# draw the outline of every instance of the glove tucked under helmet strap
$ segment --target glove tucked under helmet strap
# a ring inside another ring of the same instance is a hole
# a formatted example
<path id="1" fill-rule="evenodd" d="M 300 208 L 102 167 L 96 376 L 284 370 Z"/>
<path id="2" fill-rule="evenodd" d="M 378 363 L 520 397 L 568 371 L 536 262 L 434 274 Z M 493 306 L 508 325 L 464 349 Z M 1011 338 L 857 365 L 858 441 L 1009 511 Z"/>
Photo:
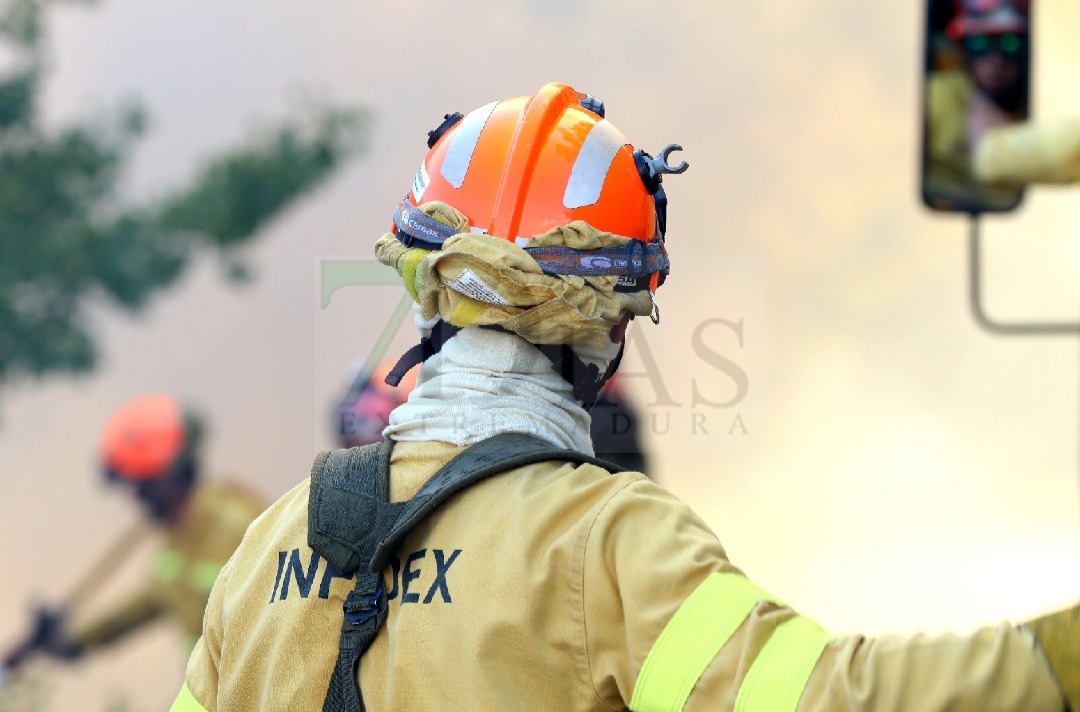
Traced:
<path id="1" fill-rule="evenodd" d="M 670 264 L 662 238 L 649 242 L 629 237 L 626 247 L 609 247 L 586 250 L 549 246 L 523 248 L 537 263 L 545 274 L 580 276 L 616 276 L 631 280 L 642 289 L 649 287 L 648 277 L 658 272 L 662 282 L 669 272 Z M 394 217 L 395 235 L 404 246 L 432 250 L 440 249 L 445 241 L 459 233 L 456 229 L 424 213 L 406 199 L 400 205 Z"/>

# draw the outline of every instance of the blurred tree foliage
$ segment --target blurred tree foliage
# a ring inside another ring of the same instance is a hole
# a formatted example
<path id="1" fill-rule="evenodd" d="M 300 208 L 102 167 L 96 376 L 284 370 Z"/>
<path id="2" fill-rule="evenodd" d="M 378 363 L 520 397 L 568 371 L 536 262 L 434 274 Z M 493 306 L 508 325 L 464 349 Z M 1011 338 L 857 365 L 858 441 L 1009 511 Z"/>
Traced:
<path id="1" fill-rule="evenodd" d="M 116 192 L 133 148 L 146 126 L 145 113 L 136 103 L 122 106 L 111 117 L 90 119 L 55 130 L 44 127 L 36 110 L 44 73 L 44 14 L 49 4 L 92 0 L 0 0 L 0 46 L 5 60 L 0 66 L 0 386 L 19 376 L 85 372 L 94 369 L 98 351 L 87 320 L 86 301 L 104 296 L 126 310 L 139 311 L 154 292 L 172 283 L 184 272 L 199 248 L 216 248 L 232 279 L 244 279 L 246 272 L 232 257 L 236 247 L 253 239 L 264 225 L 296 199 L 317 186 L 360 149 L 365 117 L 360 111 L 311 107 L 241 147 L 208 160 L 192 182 L 148 206 L 119 207 Z"/>

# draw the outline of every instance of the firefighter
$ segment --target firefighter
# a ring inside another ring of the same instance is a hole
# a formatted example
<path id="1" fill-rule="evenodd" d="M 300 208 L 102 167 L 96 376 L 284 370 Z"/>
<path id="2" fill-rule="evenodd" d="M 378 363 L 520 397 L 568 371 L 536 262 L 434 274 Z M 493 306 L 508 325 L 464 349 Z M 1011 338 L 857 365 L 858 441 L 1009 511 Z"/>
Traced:
<path id="1" fill-rule="evenodd" d="M 200 443 L 204 429 L 198 416 L 168 395 L 150 395 L 133 400 L 119 409 L 106 424 L 99 443 L 99 467 L 108 483 L 126 490 L 140 505 L 152 527 L 129 531 L 103 564 L 93 570 L 97 580 L 84 582 L 82 592 L 68 598 L 72 607 L 84 604 L 83 600 L 140 542 L 131 540 L 156 529 L 163 540 L 152 561 L 147 581 L 126 599 L 97 617 L 70 628 L 67 610 L 42 610 L 27 641 L 7 656 L 4 667 L 13 668 L 34 653 L 72 661 L 122 639 L 158 618 L 170 618 L 188 637 L 189 650 L 200 634 L 204 607 L 218 572 L 234 551 L 251 521 L 262 511 L 264 504 L 244 486 L 200 480 Z"/>
<path id="2" fill-rule="evenodd" d="M 393 231 L 376 241 L 376 257 L 397 270 L 414 301 L 421 341 L 387 376 L 391 384 L 422 360 L 418 382 L 407 403 L 392 411 L 383 444 L 319 454 L 308 478 L 277 502 L 252 528 L 217 582 L 173 712 L 269 710 L 769 710 L 1053 710 L 1080 705 L 1076 660 L 1080 639 L 1075 610 L 1059 613 L 1026 627 L 1002 623 L 966 636 L 834 637 L 750 580 L 728 558 L 716 536 L 694 511 L 651 480 L 592 458 L 588 409 L 616 369 L 629 319 L 658 316 L 655 297 L 667 274 L 665 175 L 684 169 L 670 164 L 671 145 L 655 157 L 632 148 L 594 99 L 562 84 L 547 84 L 534 95 L 493 102 L 464 116 L 451 114 L 429 137 L 429 150 L 394 218 Z"/>
<path id="3" fill-rule="evenodd" d="M 962 46 L 965 59 L 964 67 L 934 72 L 926 83 L 928 187 L 936 194 L 949 199 L 975 201 L 991 207 L 1004 208 L 1016 202 L 1017 194 L 1014 188 L 988 184 L 976 175 L 974 160 L 985 136 L 1014 125 L 1026 118 L 1028 111 L 1027 69 L 1029 32 L 1026 0 L 957 0 L 958 11 L 945 30 L 948 37 Z"/>
<path id="4" fill-rule="evenodd" d="M 378 363 L 371 373 L 364 375 L 360 367 L 358 377 L 350 378 L 349 388 L 334 410 L 334 432 L 339 447 L 345 448 L 361 446 L 382 441 L 382 431 L 388 423 L 390 413 L 407 399 L 416 381 L 416 372 L 411 370 L 397 387 L 385 383 L 385 379 L 395 362 L 385 360 Z"/>
<path id="5" fill-rule="evenodd" d="M 1021 120 L 1028 114 L 1025 62 L 1029 51 L 1029 0 L 957 0 L 957 13 L 946 28 L 946 36 L 963 48 L 963 67 L 944 67 L 932 74 L 927 88 L 928 174 L 931 189 L 944 195 L 959 190 L 962 197 L 990 200 L 988 207 L 1011 204 L 1017 197 L 1016 189 L 1033 184 L 1069 184 L 1080 182 L 1080 119 Z"/>
<path id="6" fill-rule="evenodd" d="M 590 412 L 590 434 L 596 457 L 616 464 L 625 469 L 651 476 L 641 438 L 641 423 L 638 413 L 631 400 L 624 391 L 618 378 L 614 375 L 604 386 Z"/>

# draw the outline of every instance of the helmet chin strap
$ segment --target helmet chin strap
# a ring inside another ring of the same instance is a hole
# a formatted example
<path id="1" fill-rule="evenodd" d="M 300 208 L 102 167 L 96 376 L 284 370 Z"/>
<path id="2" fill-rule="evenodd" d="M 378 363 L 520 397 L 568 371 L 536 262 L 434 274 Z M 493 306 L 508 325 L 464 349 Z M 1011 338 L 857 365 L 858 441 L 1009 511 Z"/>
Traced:
<path id="1" fill-rule="evenodd" d="M 553 370 L 572 386 L 574 399 L 580 401 L 586 411 L 591 410 L 604 386 L 617 371 L 626 345 L 623 339 L 616 354 L 602 375 L 597 364 L 587 364 L 566 344 L 531 344 L 551 361 Z M 439 319 L 432 328 L 430 336 L 421 338 L 421 342 L 404 353 L 384 380 L 388 385 L 396 387 L 407 372 L 440 351 L 443 345 L 462 329 Z M 514 333 L 497 325 L 478 327 L 509 333 Z"/>
<path id="2" fill-rule="evenodd" d="M 586 411 L 590 411 L 597 399 L 602 388 L 618 369 L 624 350 L 625 342 L 622 342 L 616 355 L 602 376 L 596 364 L 587 364 L 566 344 L 533 345 L 551 361 L 553 370 L 574 387 L 573 395 L 575 399 L 581 401 Z"/>
<path id="3" fill-rule="evenodd" d="M 385 378 L 385 383 L 393 387 L 397 387 L 406 373 L 435 354 L 439 352 L 448 339 L 457 334 L 462 329 L 440 319 L 432 327 L 430 335 L 421 338 L 421 342 L 404 353 L 394 367 Z"/>

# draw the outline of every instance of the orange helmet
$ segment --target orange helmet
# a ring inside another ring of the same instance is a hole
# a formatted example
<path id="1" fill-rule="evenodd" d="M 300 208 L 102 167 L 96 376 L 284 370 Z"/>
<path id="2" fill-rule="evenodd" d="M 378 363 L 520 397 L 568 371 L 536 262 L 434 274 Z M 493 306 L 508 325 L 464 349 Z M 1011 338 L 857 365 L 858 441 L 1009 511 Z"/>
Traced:
<path id="1" fill-rule="evenodd" d="M 946 28 L 946 34 L 955 41 L 975 35 L 1025 34 L 1029 25 L 1029 0 L 956 0 L 957 14 Z"/>
<path id="2" fill-rule="evenodd" d="M 99 447 L 99 459 L 107 476 L 138 481 L 157 479 L 169 474 L 180 460 L 192 450 L 195 438 L 193 423 L 177 400 L 167 395 L 150 395 L 135 400 L 121 407 L 108 421 L 101 436 Z"/>
<path id="3" fill-rule="evenodd" d="M 494 101 L 466 115 L 450 114 L 429 136 L 429 151 L 418 169 L 411 189 L 394 217 L 395 233 L 407 246 L 438 247 L 450 234 L 446 227 L 416 209 L 422 202 L 441 201 L 454 207 L 469 219 L 470 229 L 525 245 L 527 238 L 581 219 L 595 228 L 634 240 L 624 255 L 579 255 L 571 267 L 563 250 L 557 257 L 544 250 L 529 250 L 545 270 L 560 274 L 617 274 L 634 282 L 622 285 L 655 290 L 667 272 L 667 256 L 662 243 L 666 219 L 666 197 L 661 186 L 661 175 L 685 171 L 685 162 L 672 169 L 666 162 L 669 153 L 682 147 L 670 144 L 657 159 L 633 148 L 619 130 L 604 118 L 604 104 L 561 83 L 548 83 L 532 96 Z"/>

